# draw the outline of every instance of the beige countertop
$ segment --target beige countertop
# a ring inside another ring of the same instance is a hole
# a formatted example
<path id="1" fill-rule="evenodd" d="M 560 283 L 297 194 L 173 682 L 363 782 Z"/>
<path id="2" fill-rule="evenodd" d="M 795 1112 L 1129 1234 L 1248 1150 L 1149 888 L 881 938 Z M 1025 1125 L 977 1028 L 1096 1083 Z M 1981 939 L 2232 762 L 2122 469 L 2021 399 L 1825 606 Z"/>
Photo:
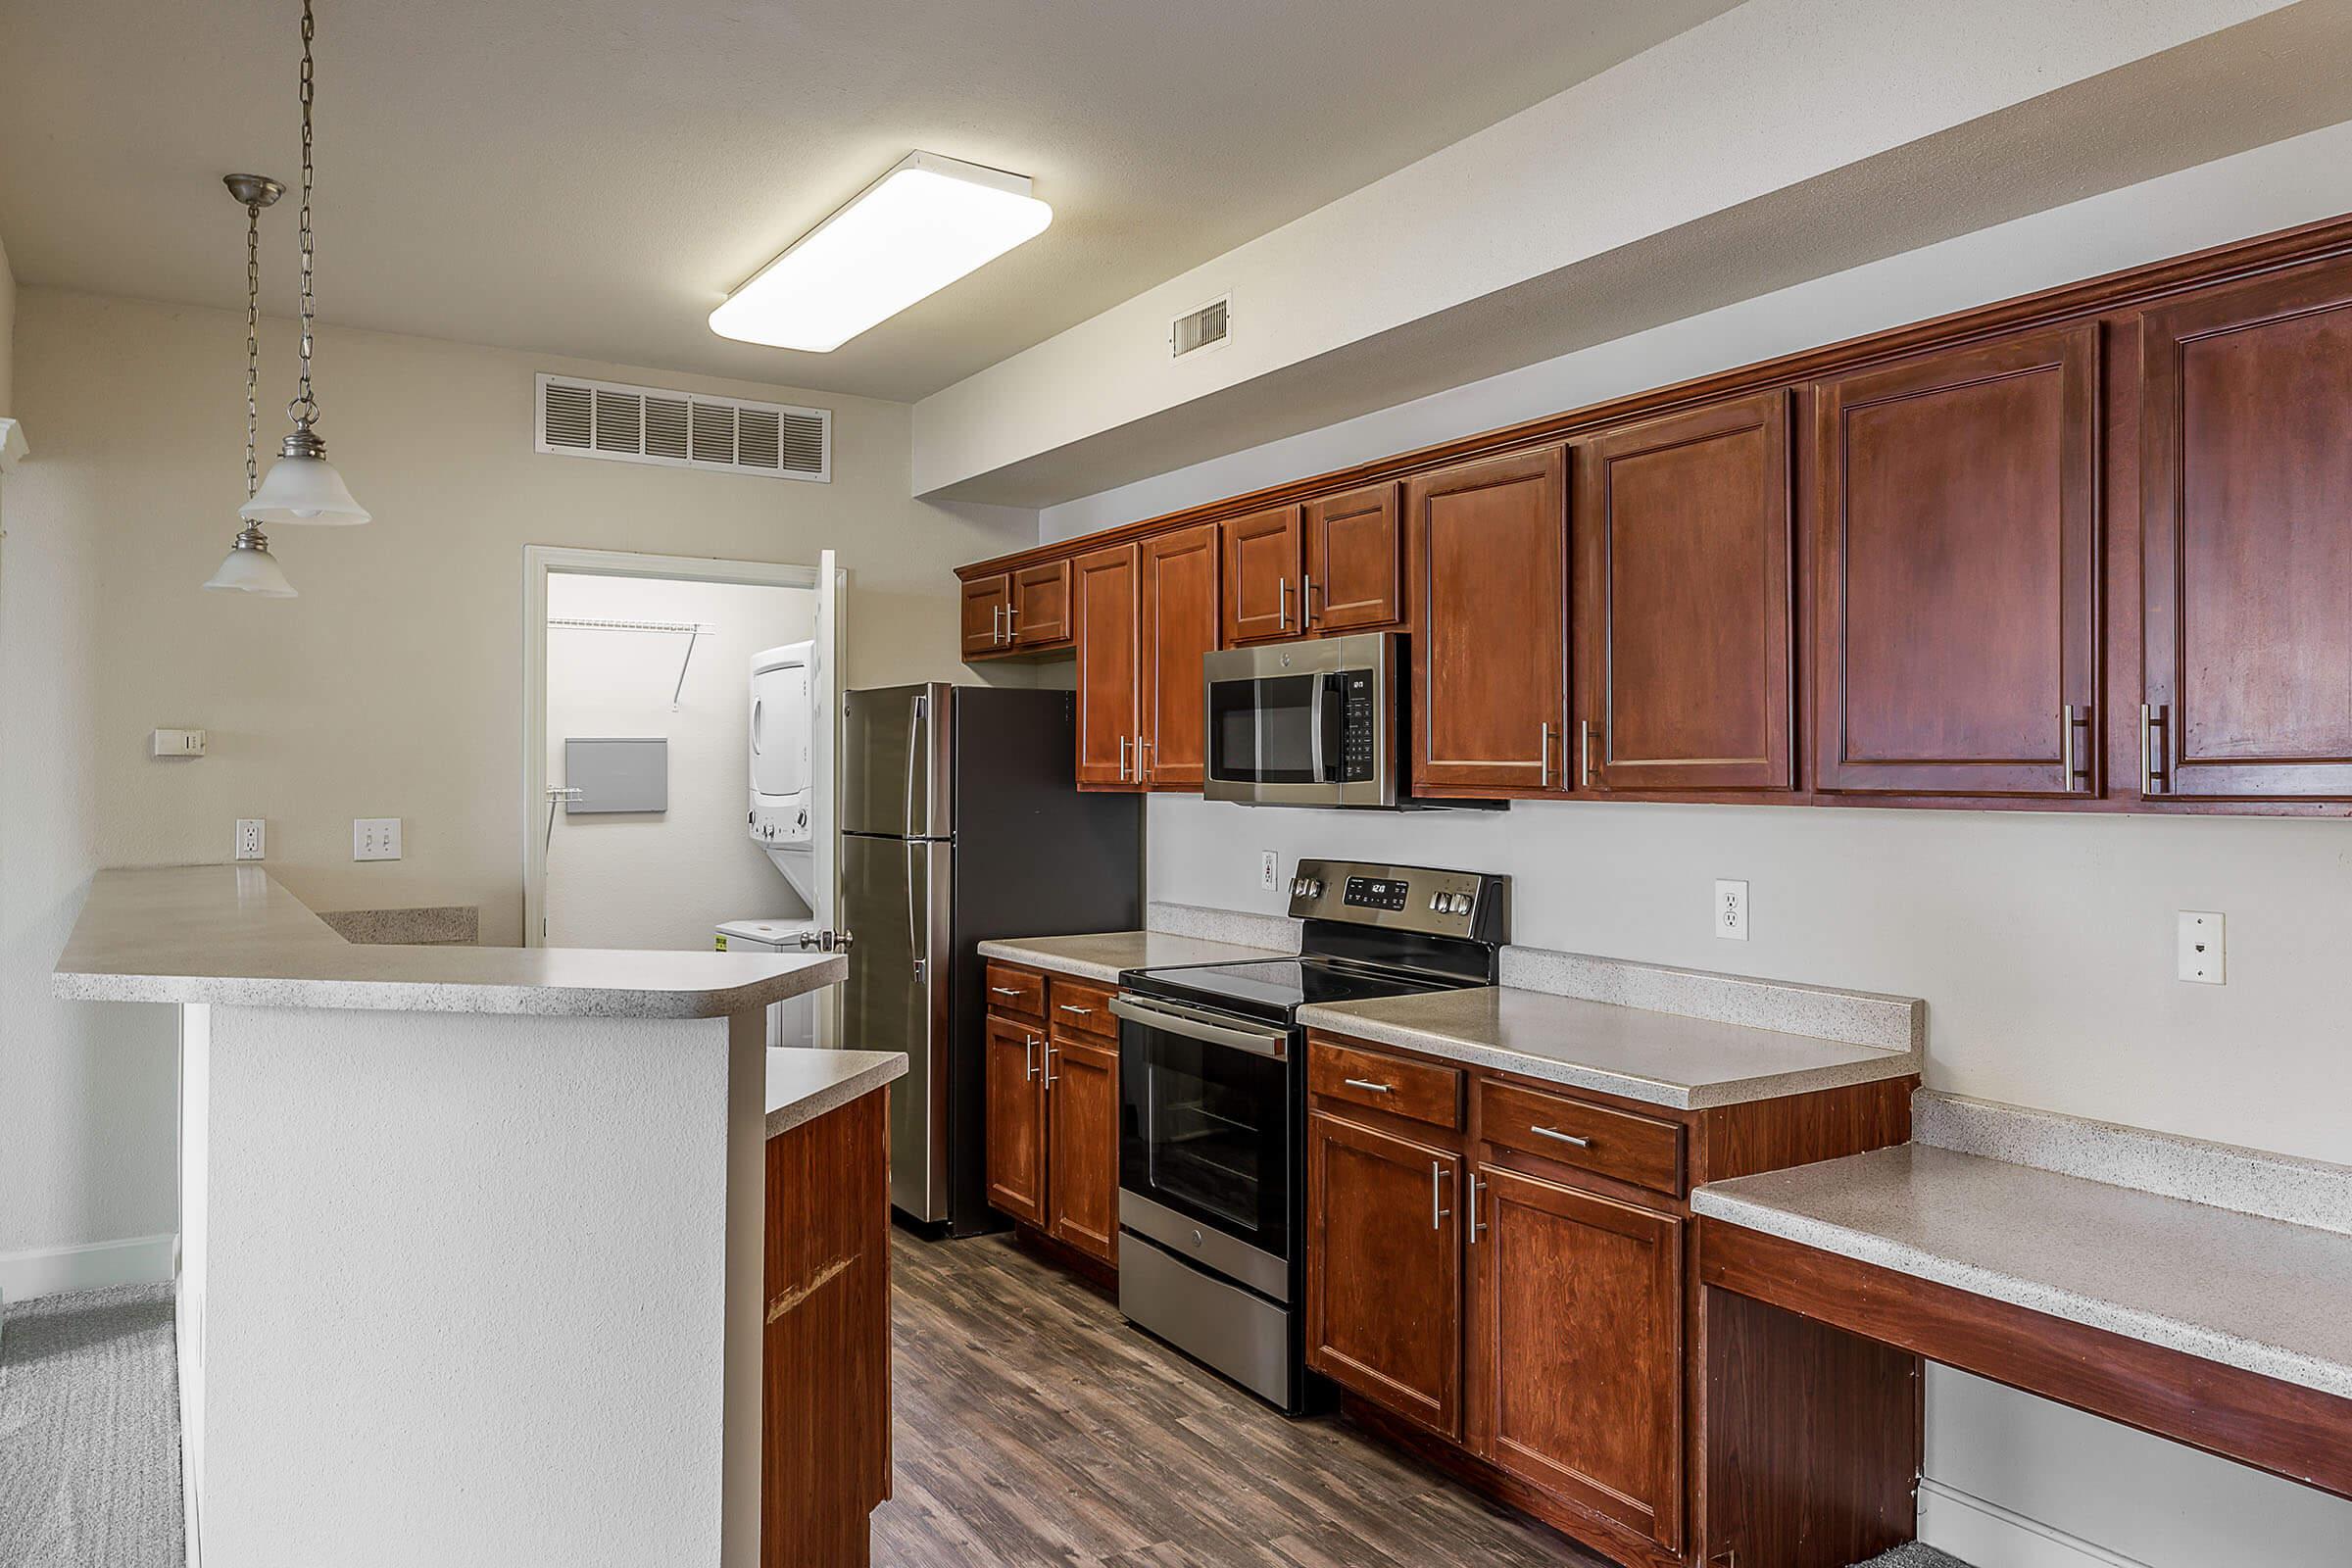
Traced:
<path id="1" fill-rule="evenodd" d="M 1693 1109 L 1908 1076 L 1921 1070 L 1918 1054 L 1502 986 L 1301 1007 L 1298 1019 L 1308 1027 L 1480 1066 L 1677 1108 Z"/>
<path id="2" fill-rule="evenodd" d="M 1295 953 L 1154 931 L 1124 932 L 980 942 L 977 950 L 983 956 L 1079 977 L 1104 984 L 1115 984 L 1121 969 L 1295 957 Z"/>
<path id="3" fill-rule="evenodd" d="M 769 1047 L 766 1054 L 766 1136 L 772 1137 L 813 1120 L 900 1078 L 907 1071 L 908 1059 L 903 1053 Z"/>
<path id="4" fill-rule="evenodd" d="M 2352 1235 L 1914 1142 L 1866 1153 L 1699 1187 L 1690 1200 L 1695 1212 L 1862 1261 L 2341 1396 L 2352 1395 Z"/>
<path id="5" fill-rule="evenodd" d="M 848 970 L 839 955 L 770 956 L 691 952 L 359 945 L 347 942 L 257 864 L 101 870 L 93 880 L 52 980 L 60 999 L 303 1007 L 660 1018 L 721 1017 L 841 982 Z"/>

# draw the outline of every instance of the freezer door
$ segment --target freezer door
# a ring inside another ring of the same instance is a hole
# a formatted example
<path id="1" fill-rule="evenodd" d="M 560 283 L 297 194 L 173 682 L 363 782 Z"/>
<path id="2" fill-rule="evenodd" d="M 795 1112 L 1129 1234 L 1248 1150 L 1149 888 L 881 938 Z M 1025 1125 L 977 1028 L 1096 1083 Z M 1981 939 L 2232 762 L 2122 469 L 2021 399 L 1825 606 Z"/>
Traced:
<path id="1" fill-rule="evenodd" d="M 949 775 L 954 710 L 953 688 L 940 683 L 851 692 L 845 698 L 841 828 L 844 833 L 944 838 L 953 831 Z"/>
<path id="2" fill-rule="evenodd" d="M 903 1052 L 909 1057 L 907 1074 L 890 1087 L 892 1202 L 919 1221 L 934 1222 L 947 1217 L 950 1068 L 950 1030 L 947 923 L 953 848 L 945 842 L 850 836 L 842 841 L 844 928 L 852 935 L 841 1045 L 848 1049 Z"/>

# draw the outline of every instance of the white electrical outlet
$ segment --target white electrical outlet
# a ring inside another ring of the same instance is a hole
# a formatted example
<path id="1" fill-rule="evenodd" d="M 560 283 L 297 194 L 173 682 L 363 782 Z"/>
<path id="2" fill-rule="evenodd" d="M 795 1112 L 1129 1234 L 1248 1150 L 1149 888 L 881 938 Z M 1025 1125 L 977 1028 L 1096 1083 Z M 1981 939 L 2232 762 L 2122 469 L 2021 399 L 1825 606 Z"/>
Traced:
<path id="1" fill-rule="evenodd" d="M 2178 978 L 2185 982 L 2216 985 L 2226 984 L 2226 915 L 2212 911 L 2180 911 L 2178 916 Z"/>
<path id="2" fill-rule="evenodd" d="M 1746 881 L 1718 879 L 1715 884 L 1712 917 L 1714 933 L 1725 939 L 1744 941 L 1749 939 L 1749 885 Z"/>
<path id="3" fill-rule="evenodd" d="M 265 858 L 265 823 L 263 819 L 237 819 L 235 826 L 233 856 L 236 860 L 259 860 Z"/>
<path id="4" fill-rule="evenodd" d="M 1260 881 L 1262 889 L 1273 890 L 1279 887 L 1279 858 L 1277 852 L 1262 852 L 1260 869 Z"/>
<path id="5" fill-rule="evenodd" d="M 379 860 L 396 860 L 402 858 L 402 818 L 394 817 L 353 819 L 353 858 L 357 861 Z"/>

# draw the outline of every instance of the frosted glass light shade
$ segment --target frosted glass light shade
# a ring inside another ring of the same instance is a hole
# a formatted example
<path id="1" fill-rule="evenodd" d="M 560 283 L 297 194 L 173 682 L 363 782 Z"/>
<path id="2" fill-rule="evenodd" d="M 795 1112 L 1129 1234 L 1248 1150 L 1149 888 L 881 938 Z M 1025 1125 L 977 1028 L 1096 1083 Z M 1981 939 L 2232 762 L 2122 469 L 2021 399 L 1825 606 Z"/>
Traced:
<path id="1" fill-rule="evenodd" d="M 322 457 L 281 456 L 273 465 L 255 495 L 240 510 L 241 518 L 263 524 L 354 525 L 369 522 L 371 514 L 355 502 L 338 470 Z"/>
<path id="2" fill-rule="evenodd" d="M 241 593 L 270 598 L 298 598 L 298 593 L 267 548 L 240 545 L 232 548 L 215 574 L 203 585 L 210 590 Z"/>
<path id="3" fill-rule="evenodd" d="M 1030 195 L 1028 177 L 917 151 L 753 276 L 709 317 L 712 331 L 730 339 L 812 352 L 828 352 L 1043 231 L 1052 221 L 1052 207 Z"/>

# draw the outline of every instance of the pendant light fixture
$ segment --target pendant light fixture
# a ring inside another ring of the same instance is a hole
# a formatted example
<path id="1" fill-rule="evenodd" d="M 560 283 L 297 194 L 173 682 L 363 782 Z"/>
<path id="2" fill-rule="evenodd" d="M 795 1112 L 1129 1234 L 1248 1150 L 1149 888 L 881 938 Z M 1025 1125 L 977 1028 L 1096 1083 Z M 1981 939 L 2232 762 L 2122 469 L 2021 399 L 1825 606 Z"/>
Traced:
<path id="1" fill-rule="evenodd" d="M 245 208 L 248 219 L 247 255 L 248 312 L 247 439 L 245 449 L 245 473 L 249 505 L 257 490 L 259 315 L 259 219 L 262 210 L 282 196 L 283 186 L 275 180 L 253 174 L 231 174 L 223 177 L 229 192 Z M 215 591 L 239 592 L 268 598 L 293 598 L 298 594 L 270 551 L 267 536 L 250 520 L 236 536 L 224 561 L 204 587 Z"/>
<path id="2" fill-rule="evenodd" d="M 370 521 L 370 514 L 354 500 L 338 471 L 326 460 L 326 446 L 314 428 L 319 410 L 313 393 L 311 368 L 314 347 L 313 119 L 315 73 L 313 54 L 315 24 L 311 0 L 304 0 L 301 26 L 302 50 L 299 92 L 301 110 L 300 309 L 300 378 L 297 394 L 287 407 L 295 428 L 283 439 L 280 458 L 240 514 L 247 520 L 276 524 L 355 525 Z"/>

